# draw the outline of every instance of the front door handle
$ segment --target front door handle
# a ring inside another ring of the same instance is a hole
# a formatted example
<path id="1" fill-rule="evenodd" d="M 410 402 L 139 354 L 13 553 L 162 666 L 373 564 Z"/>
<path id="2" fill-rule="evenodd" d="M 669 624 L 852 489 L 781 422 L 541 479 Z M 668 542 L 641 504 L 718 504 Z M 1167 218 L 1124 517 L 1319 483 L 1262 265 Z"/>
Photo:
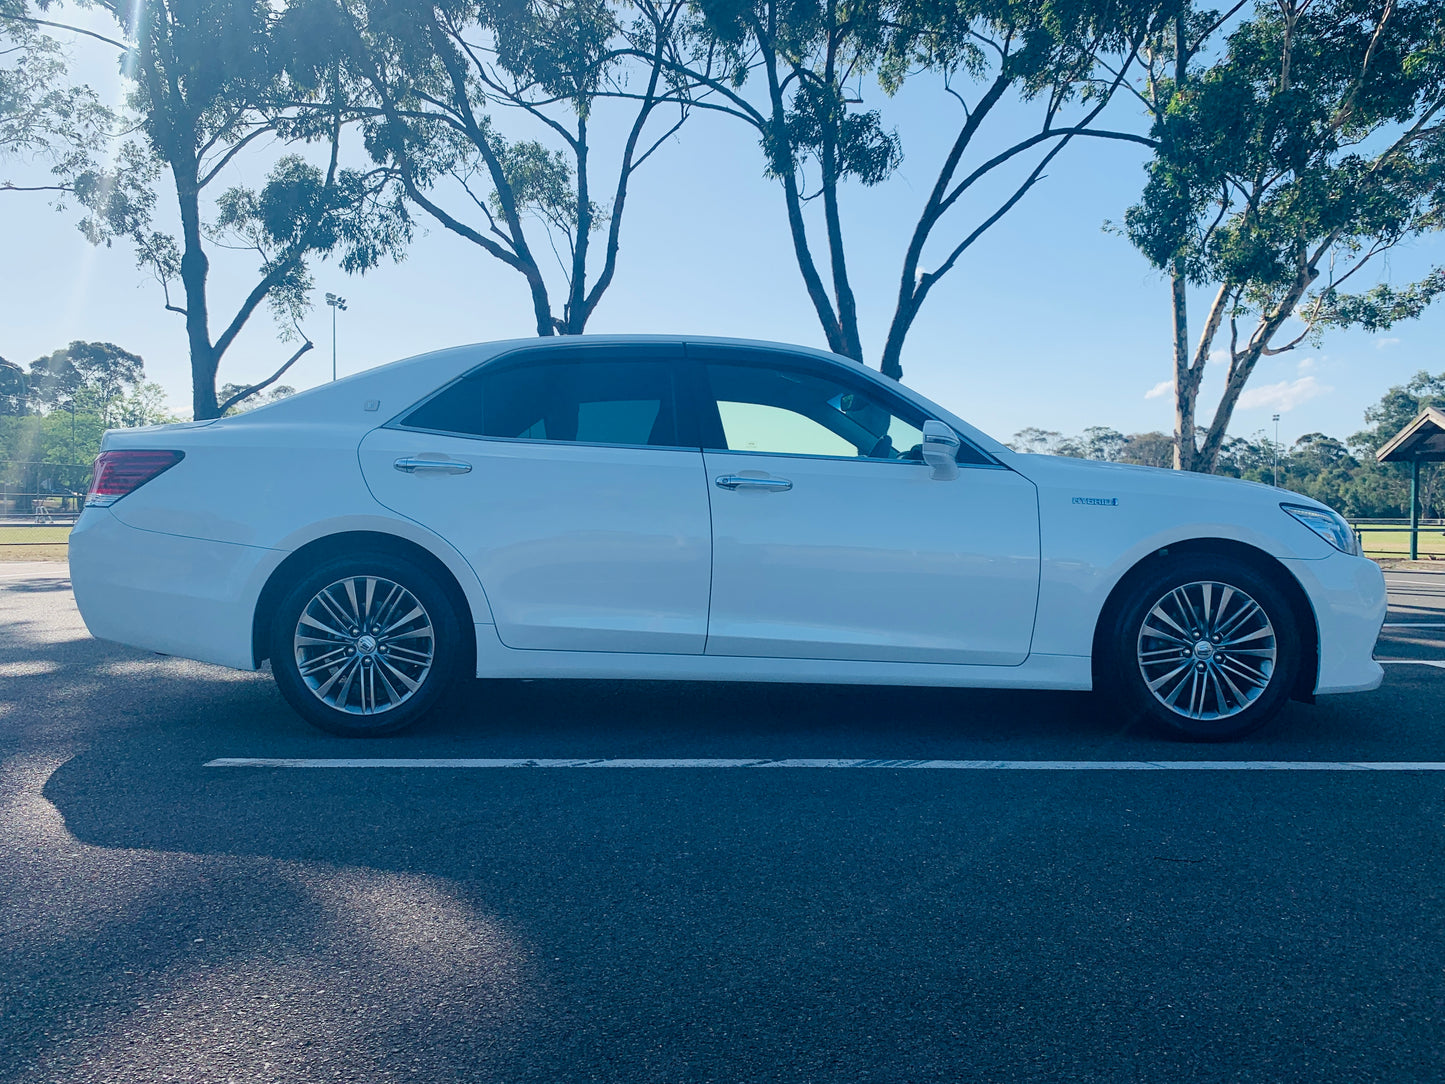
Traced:
<path id="1" fill-rule="evenodd" d="M 792 482 L 786 479 L 770 477 L 758 477 L 730 474 L 718 476 L 714 482 L 718 487 L 730 490 L 745 489 L 759 489 L 775 491 L 786 491 L 792 489 Z"/>
<path id="2" fill-rule="evenodd" d="M 466 474 L 472 469 L 470 462 L 404 457 L 394 461 L 394 468 L 399 471 L 411 474 L 419 473 Z"/>

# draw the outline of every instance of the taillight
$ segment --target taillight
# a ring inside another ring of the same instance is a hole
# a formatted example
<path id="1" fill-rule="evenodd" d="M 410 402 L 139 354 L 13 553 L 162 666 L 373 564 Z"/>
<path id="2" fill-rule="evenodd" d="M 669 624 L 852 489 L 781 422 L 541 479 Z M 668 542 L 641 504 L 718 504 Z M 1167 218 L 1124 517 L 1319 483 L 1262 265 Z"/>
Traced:
<path id="1" fill-rule="evenodd" d="M 184 459 L 184 452 L 172 450 L 117 450 L 102 452 L 95 461 L 93 477 L 85 503 L 86 507 L 107 507 Z"/>

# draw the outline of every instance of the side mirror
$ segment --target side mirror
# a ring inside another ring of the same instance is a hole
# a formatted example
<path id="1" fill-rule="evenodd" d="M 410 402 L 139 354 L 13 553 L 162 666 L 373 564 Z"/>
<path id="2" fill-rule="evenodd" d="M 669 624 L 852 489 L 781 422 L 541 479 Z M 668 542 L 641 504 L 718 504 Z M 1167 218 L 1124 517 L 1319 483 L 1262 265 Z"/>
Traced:
<path id="1" fill-rule="evenodd" d="M 936 480 L 950 480 L 956 478 L 958 473 L 957 456 L 961 442 L 957 434 L 948 425 L 936 420 L 926 420 L 923 427 L 922 453 L 923 459 L 932 469 L 931 477 Z"/>

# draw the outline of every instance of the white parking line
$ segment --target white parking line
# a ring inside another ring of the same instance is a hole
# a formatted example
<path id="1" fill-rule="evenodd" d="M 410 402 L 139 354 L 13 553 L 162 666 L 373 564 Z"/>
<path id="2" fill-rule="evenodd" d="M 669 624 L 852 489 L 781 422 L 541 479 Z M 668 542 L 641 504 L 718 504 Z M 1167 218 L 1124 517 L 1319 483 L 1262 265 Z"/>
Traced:
<path id="1" fill-rule="evenodd" d="M 207 762 L 204 767 L 468 769 L 527 768 L 656 769 L 781 768 L 818 769 L 930 769 L 935 770 L 1134 771 L 1445 771 L 1445 762 L 1200 761 L 990 761 L 874 759 L 490 759 L 451 758 L 427 759 L 387 758 L 220 758 Z"/>
<path id="2" fill-rule="evenodd" d="M 1421 665 L 1445 669 L 1445 660 L 1403 659 L 1376 659 L 1382 665 Z"/>
<path id="3" fill-rule="evenodd" d="M 1445 628 L 1445 622 L 1397 622 L 1393 623 L 1387 622 L 1381 626 L 1385 629 L 1436 629 Z"/>

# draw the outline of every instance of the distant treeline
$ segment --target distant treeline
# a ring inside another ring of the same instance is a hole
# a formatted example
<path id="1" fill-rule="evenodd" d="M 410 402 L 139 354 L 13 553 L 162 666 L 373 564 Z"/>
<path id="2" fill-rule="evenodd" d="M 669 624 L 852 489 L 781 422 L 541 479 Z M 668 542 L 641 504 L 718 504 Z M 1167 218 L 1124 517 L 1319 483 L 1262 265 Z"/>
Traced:
<path id="1" fill-rule="evenodd" d="M 1278 485 L 1326 503 L 1352 519 L 1401 518 L 1409 516 L 1409 467 L 1404 464 L 1380 464 L 1374 453 L 1414 418 L 1425 406 L 1445 407 L 1445 372 L 1434 376 L 1422 370 L 1406 384 L 1390 388 L 1378 403 L 1364 410 L 1366 428 L 1343 440 L 1319 432 L 1307 433 L 1288 446 L 1276 445 L 1263 430 L 1249 437 L 1229 437 L 1223 442 L 1215 473 L 1270 484 L 1278 473 Z M 1106 426 L 1094 426 L 1073 437 L 1035 427 L 1016 432 L 1009 446 L 1019 451 L 1168 468 L 1172 466 L 1173 438 L 1164 432 L 1125 434 Z M 1445 517 L 1445 473 L 1438 464 L 1427 464 L 1421 470 L 1421 514 L 1428 518 Z"/>

